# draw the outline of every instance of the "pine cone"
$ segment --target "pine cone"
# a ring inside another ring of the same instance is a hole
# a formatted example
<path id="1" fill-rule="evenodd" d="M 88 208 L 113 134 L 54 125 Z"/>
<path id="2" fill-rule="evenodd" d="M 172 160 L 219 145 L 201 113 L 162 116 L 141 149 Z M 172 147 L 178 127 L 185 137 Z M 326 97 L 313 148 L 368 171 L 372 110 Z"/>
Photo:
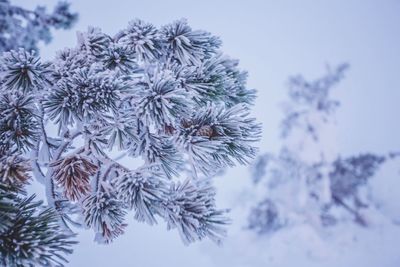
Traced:
<path id="1" fill-rule="evenodd" d="M 14 155 L 3 156 L 0 160 L 0 181 L 9 184 L 20 186 L 26 184 L 30 178 L 29 171 L 30 173 L 31 169 L 29 161 L 20 156 Z"/>
<path id="2" fill-rule="evenodd" d="M 54 168 L 54 172 L 52 177 L 57 183 L 60 186 L 64 189 L 64 193 L 66 197 L 70 200 L 75 201 L 79 199 L 83 196 L 88 194 L 90 190 L 90 176 L 94 175 L 97 171 L 98 167 L 94 164 L 87 158 L 81 155 L 72 155 L 56 161 L 49 165 Z"/>
<path id="3" fill-rule="evenodd" d="M 205 125 L 203 126 L 198 130 L 196 134 L 199 136 L 202 136 L 210 138 L 213 136 L 214 132 L 211 126 Z"/>
<path id="4" fill-rule="evenodd" d="M 184 128 L 188 128 L 192 126 L 193 124 L 194 123 L 190 120 L 184 119 L 181 120 L 181 124 Z"/>
<path id="5" fill-rule="evenodd" d="M 166 125 L 168 124 L 164 125 L 164 132 L 168 135 L 173 135 L 175 131 L 175 128 L 171 125 Z"/>

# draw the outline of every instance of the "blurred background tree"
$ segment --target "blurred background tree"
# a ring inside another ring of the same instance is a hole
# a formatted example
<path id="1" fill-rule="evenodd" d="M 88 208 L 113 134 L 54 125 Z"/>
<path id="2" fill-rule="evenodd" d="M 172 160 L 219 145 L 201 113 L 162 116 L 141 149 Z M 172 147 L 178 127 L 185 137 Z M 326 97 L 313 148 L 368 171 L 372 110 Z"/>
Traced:
<path id="1" fill-rule="evenodd" d="M 22 7 L 13 5 L 7 0 L 0 0 L 0 52 L 1 52 L 23 48 L 29 51 L 33 50 L 38 51 L 38 43 L 41 42 L 48 43 L 52 40 L 51 29 L 70 29 L 78 19 L 78 14 L 70 11 L 68 2 L 58 2 L 55 7 L 52 13 L 47 13 L 45 7 L 39 6 L 34 10 L 29 10 Z"/>
<path id="2" fill-rule="evenodd" d="M 313 81 L 308 81 L 301 75 L 290 77 L 288 85 L 288 94 L 289 100 L 283 104 L 284 117 L 281 123 L 281 148 L 278 154 L 266 153 L 259 156 L 252 166 L 252 179 L 255 187 L 262 187 L 259 202 L 251 209 L 248 221 L 248 227 L 259 234 L 275 232 L 283 228 L 299 224 L 310 224 L 316 229 L 334 225 L 338 223 L 350 220 L 361 226 L 367 227 L 377 211 L 377 204 L 371 193 L 370 181 L 383 163 L 396 157 L 396 153 L 381 155 L 374 153 L 362 153 L 352 156 L 342 157 L 337 149 L 335 112 L 340 106 L 340 102 L 332 97 L 332 89 L 337 86 L 347 72 L 348 64 L 342 64 L 334 68 L 327 67 L 327 73 L 322 77 Z"/>

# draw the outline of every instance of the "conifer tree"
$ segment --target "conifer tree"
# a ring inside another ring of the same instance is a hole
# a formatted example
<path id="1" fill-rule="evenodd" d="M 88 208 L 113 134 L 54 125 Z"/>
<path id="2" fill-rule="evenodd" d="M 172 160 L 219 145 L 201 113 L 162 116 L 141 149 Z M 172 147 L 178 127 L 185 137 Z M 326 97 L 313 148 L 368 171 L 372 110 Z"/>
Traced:
<path id="1" fill-rule="evenodd" d="M 373 208 L 373 204 L 368 196 L 368 183 L 380 166 L 391 157 L 371 153 L 362 153 L 353 156 L 343 157 L 332 146 L 336 140 L 334 132 L 336 128 L 335 112 L 341 103 L 332 97 L 332 90 L 343 78 L 348 65 L 343 64 L 334 69 L 328 69 L 328 73 L 322 77 L 313 81 L 308 81 L 302 76 L 296 76 L 289 79 L 288 93 L 289 99 L 284 106 L 284 117 L 281 124 L 281 135 L 282 145 L 279 153 L 266 153 L 259 156 L 252 166 L 252 178 L 255 185 L 263 188 L 263 193 L 257 204 L 251 209 L 249 217 L 249 228 L 260 234 L 274 232 L 283 227 L 306 222 L 318 228 L 322 226 L 334 225 L 341 221 L 350 219 L 363 226 L 368 226 L 368 220 L 363 214 L 366 209 Z"/>
<path id="2" fill-rule="evenodd" d="M 33 50 L 38 51 L 38 43 L 41 41 L 47 44 L 51 41 L 51 29 L 69 29 L 76 21 L 78 17 L 76 13 L 72 13 L 69 9 L 69 4 L 66 2 L 58 2 L 51 14 L 46 13 L 46 7 L 39 6 L 34 10 L 30 10 L 17 6 L 11 4 L 9 0 L 0 0 L 0 52 L 9 51 L 9 50 L 23 48 L 29 51 Z"/>
<path id="3" fill-rule="evenodd" d="M 6 52 L 1 55 L 0 150 L 4 161 L 15 166 L 14 170 L 6 169 L 12 184 L 25 183 L 29 174 L 45 186 L 48 207 L 58 212 L 50 217 L 58 222 L 57 226 L 71 232 L 77 227 L 91 228 L 95 233 L 95 241 L 107 244 L 122 234 L 128 222 L 134 220 L 152 225 L 164 220 L 168 229 L 176 229 L 184 243 L 188 244 L 207 237 L 219 244 L 226 233 L 224 226 L 229 222 L 225 209 L 216 208 L 215 193 L 211 178 L 221 169 L 233 166 L 237 163 L 246 164 L 255 156 L 254 142 L 260 138 L 260 125 L 250 115 L 256 90 L 246 88 L 246 73 L 238 69 L 238 62 L 222 54 L 220 39 L 204 31 L 192 29 L 184 19 L 158 28 L 142 20 L 135 20 L 113 37 L 92 26 L 87 32 L 79 33 L 77 46 L 59 52 L 51 62 L 42 62 L 35 53 L 22 49 Z M 139 167 L 132 162 L 141 162 Z"/>

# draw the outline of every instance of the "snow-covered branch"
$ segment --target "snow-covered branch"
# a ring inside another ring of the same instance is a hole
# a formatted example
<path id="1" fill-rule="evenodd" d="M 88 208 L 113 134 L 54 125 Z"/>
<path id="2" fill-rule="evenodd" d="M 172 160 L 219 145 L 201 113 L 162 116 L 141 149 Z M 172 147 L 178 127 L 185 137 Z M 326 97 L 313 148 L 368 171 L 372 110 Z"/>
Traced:
<path id="1" fill-rule="evenodd" d="M 184 19 L 159 28 L 136 19 L 113 38 L 97 28 L 89 28 L 87 32 L 79 33 L 77 46 L 60 51 L 52 62 L 43 63 L 35 54 L 22 49 L 1 55 L 0 122 L 0 149 L 2 157 L 18 170 L 13 175 L 7 174 L 7 179 L 14 179 L 24 183 L 32 172 L 45 185 L 48 205 L 55 210 L 59 222 L 68 230 L 71 226 L 84 225 L 93 229 L 99 242 L 108 243 L 123 233 L 126 215 L 131 211 L 135 220 L 153 225 L 160 220 L 167 222 L 167 229 L 177 229 L 185 245 L 207 237 L 219 243 L 226 234 L 224 227 L 229 221 L 226 217 L 226 209 L 217 209 L 215 201 L 215 192 L 211 179 L 218 170 L 238 164 L 248 164 L 258 151 L 254 144 L 260 137 L 260 126 L 250 114 L 256 90 L 246 88 L 246 73 L 238 69 L 238 62 L 222 55 L 220 39 L 207 32 L 192 29 Z M 144 164 L 140 168 L 132 167 L 126 157 L 136 158 Z M 29 158 L 33 164 L 24 167 Z M 124 157 L 114 157 L 120 152 Z"/>

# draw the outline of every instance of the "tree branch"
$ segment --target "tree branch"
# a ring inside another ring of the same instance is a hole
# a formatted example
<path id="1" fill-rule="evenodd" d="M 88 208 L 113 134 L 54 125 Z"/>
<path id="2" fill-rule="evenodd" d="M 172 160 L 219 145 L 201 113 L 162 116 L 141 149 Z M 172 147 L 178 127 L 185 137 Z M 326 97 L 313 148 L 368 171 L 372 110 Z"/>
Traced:
<path id="1" fill-rule="evenodd" d="M 49 206 L 55 209 L 56 209 L 56 203 L 55 205 L 56 198 L 54 188 L 54 183 L 52 177 L 54 170 L 53 168 L 49 166 L 44 181 L 45 179 L 45 187 L 47 202 Z M 55 152 L 53 160 L 53 162 L 57 160 L 61 157 L 62 154 L 75 138 L 82 134 L 80 130 L 77 130 L 71 134 L 71 136 L 62 142 L 59 147 Z M 65 222 L 64 222 L 61 217 L 60 220 L 59 220 L 64 228 L 69 229 Z"/>

